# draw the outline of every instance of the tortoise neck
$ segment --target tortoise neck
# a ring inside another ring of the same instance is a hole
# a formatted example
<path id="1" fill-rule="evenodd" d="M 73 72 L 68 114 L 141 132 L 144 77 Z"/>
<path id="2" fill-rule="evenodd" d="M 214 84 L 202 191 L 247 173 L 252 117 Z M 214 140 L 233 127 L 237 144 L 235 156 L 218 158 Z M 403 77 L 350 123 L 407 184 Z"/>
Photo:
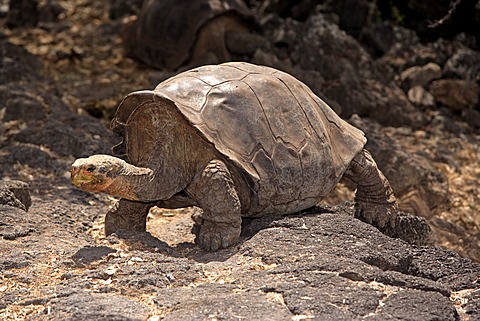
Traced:
<path id="1" fill-rule="evenodd" d="M 152 169 L 141 167 L 137 167 L 126 162 L 124 167 L 117 177 L 113 180 L 112 184 L 105 189 L 104 192 L 130 200 L 143 201 L 151 201 L 158 200 L 158 195 L 155 195 L 155 189 L 152 185 L 155 176 Z"/>

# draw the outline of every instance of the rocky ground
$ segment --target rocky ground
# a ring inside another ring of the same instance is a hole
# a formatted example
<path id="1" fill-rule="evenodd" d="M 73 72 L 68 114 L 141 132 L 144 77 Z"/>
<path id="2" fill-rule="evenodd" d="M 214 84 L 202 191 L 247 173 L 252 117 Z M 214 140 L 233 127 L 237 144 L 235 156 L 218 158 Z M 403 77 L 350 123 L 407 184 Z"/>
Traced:
<path id="1" fill-rule="evenodd" d="M 250 3 L 258 19 L 258 31 L 265 39 L 265 45 L 242 59 L 286 70 L 306 82 L 342 116 L 367 132 L 370 150 L 392 184 L 403 208 L 427 218 L 434 231 L 431 246 L 417 247 L 385 236 L 374 228 L 352 218 L 351 188 L 342 184 L 320 207 L 297 215 L 244 222 L 242 241 L 232 248 L 214 253 L 201 252 L 193 243 L 189 210 L 164 211 L 155 207 L 149 215 L 148 234 L 102 236 L 102 216 L 115 200 L 103 195 L 85 194 L 70 186 L 69 167 L 75 158 L 108 152 L 116 140 L 107 129 L 108 121 L 121 99 L 131 91 L 150 88 L 175 72 L 158 71 L 124 57 L 119 32 L 122 20 L 110 20 L 111 3 L 87 0 L 67 1 L 39 1 L 42 14 L 36 26 L 27 25 L 4 29 L 0 36 L 0 231 L 0 318 L 7 320 L 230 320 L 243 319 L 276 320 L 475 320 L 480 318 L 480 247 L 480 179 L 479 89 L 479 51 L 468 32 L 446 39 L 420 39 L 413 30 L 386 23 L 364 25 L 361 35 L 347 35 L 344 16 L 335 11 L 316 10 L 306 19 L 286 17 L 274 7 Z M 465 93 L 452 102 L 451 86 Z M 6 13 L 1 19 L 3 26 L 12 21 Z M 5 13 L 5 1 L 0 1 L 0 11 Z M 24 185 L 11 180 L 28 182 L 29 193 Z"/>

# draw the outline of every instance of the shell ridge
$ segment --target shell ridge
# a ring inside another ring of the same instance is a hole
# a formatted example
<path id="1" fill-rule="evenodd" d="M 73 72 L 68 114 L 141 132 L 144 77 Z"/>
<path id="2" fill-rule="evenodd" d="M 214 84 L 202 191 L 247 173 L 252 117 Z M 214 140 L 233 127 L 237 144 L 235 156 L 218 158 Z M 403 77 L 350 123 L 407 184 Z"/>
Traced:
<path id="1" fill-rule="evenodd" d="M 260 150 L 265 150 L 262 144 L 261 143 L 257 143 L 257 144 L 250 154 L 248 155 L 247 155 L 250 160 L 254 158 L 255 154 Z M 255 172 L 256 174 L 254 177 L 259 180 L 260 178 L 260 174 L 255 166 L 252 166 L 252 168 Z"/>
<path id="2" fill-rule="evenodd" d="M 315 102 L 321 111 L 324 117 L 330 125 L 333 125 L 332 129 L 335 128 L 343 137 L 343 139 L 348 138 L 352 143 L 357 137 L 359 141 L 362 141 L 363 147 L 366 143 L 366 139 L 364 133 L 360 130 L 352 126 L 338 116 L 339 120 L 345 123 L 348 127 L 342 127 L 339 122 L 334 119 L 331 119 L 328 113 L 326 108 L 331 108 L 325 103 L 324 107 L 320 106 L 318 100 L 316 100 L 321 98 L 316 97 Z M 351 149 L 346 154 L 344 150 L 342 153 L 341 147 L 343 147 L 345 143 L 335 144 L 330 144 L 330 148 L 332 151 L 332 156 L 335 156 L 336 161 L 340 161 L 344 164 L 344 168 L 347 168 L 349 164 L 355 155 L 351 155 Z M 337 167 L 335 167 L 337 177 L 344 170 Z M 308 93 L 312 98 L 313 93 L 310 91 Z M 347 129 L 350 135 L 346 135 L 346 131 Z M 330 130 L 332 136 L 333 134 L 333 130 Z M 357 136 L 361 134 L 361 138 Z"/>
<path id="3" fill-rule="evenodd" d="M 331 119 L 329 114 L 325 112 L 327 110 L 326 109 L 319 106 L 321 110 L 328 122 L 334 125 L 339 131 L 344 132 L 346 128 L 341 127 L 339 123 L 339 122 L 334 119 Z M 349 124 L 349 123 L 342 119 L 338 116 L 339 119 L 347 124 L 352 131 L 353 132 L 360 135 L 363 139 L 363 142 L 365 145 L 366 141 L 365 133 L 361 130 Z M 326 103 L 323 104 L 327 105 L 326 107 L 330 108 Z M 317 99 L 321 99 L 319 98 L 317 97 Z"/>
<path id="4" fill-rule="evenodd" d="M 260 107 L 264 116 L 268 127 L 272 137 L 275 137 L 274 133 L 272 129 L 266 113 L 262 105 L 260 100 L 255 91 L 246 81 L 242 81 L 251 91 L 254 95 L 257 100 Z M 273 150 L 269 152 L 270 156 L 269 157 L 273 165 L 273 175 L 272 179 L 277 179 L 278 175 L 276 168 L 278 168 L 277 167 L 274 160 L 271 156 L 273 152 Z M 278 192 L 276 188 L 275 191 L 275 197 Z M 264 150 L 265 151 L 266 150 L 262 148 L 262 150 Z"/>
<path id="5" fill-rule="evenodd" d="M 267 74 L 270 75 L 274 75 L 278 71 L 270 67 L 262 65 L 253 65 L 258 69 L 263 69 L 260 71 L 254 71 L 246 69 L 242 69 L 241 67 L 245 65 L 249 65 L 252 66 L 251 64 L 244 62 L 228 62 L 221 64 L 222 67 L 227 66 L 238 70 L 239 71 L 247 73 L 246 77 L 248 74 L 253 75 L 251 74 L 263 75 Z M 269 69 L 270 71 L 269 73 L 265 72 L 265 69 Z"/>
<path id="6" fill-rule="evenodd" d="M 293 91 L 284 80 L 279 77 L 275 75 L 274 74 L 284 74 L 285 73 L 278 71 L 274 72 L 273 76 L 280 81 L 283 85 L 290 93 L 297 103 L 309 125 L 315 134 L 322 143 L 326 145 L 326 139 L 325 135 L 318 134 L 318 132 L 311 122 L 310 117 L 308 117 L 307 113 L 302 105 Z M 300 185 L 303 187 L 298 190 L 297 199 L 300 199 L 302 190 L 305 183 L 305 173 L 303 161 L 301 156 L 301 152 L 305 147 L 308 143 L 308 138 L 311 134 L 304 127 L 304 131 L 306 131 L 306 135 L 302 142 L 302 146 L 298 150 L 299 152 L 297 153 L 302 175 L 301 176 L 302 181 Z M 317 102 L 313 99 L 312 99 L 315 103 Z"/>
<path id="7" fill-rule="evenodd" d="M 163 85 L 165 85 L 173 81 L 179 80 L 178 79 L 178 77 L 187 78 L 193 78 L 198 80 L 204 83 L 209 86 L 213 86 L 213 85 L 207 82 L 202 78 L 198 76 L 192 74 L 192 72 L 186 72 L 174 76 L 168 79 L 161 83 Z"/>
<path id="8" fill-rule="evenodd" d="M 220 84 L 216 84 L 214 85 L 208 82 L 200 76 L 186 76 L 189 77 L 194 78 L 200 81 L 209 86 L 213 87 L 218 85 Z"/>
<path id="9" fill-rule="evenodd" d="M 225 63 L 221 65 L 227 67 L 228 67 L 239 70 L 240 71 L 244 72 L 246 71 L 236 66 L 232 65 L 232 63 Z"/>
<path id="10" fill-rule="evenodd" d="M 247 75 L 251 73 L 252 73 L 234 65 L 234 64 L 243 65 L 243 63 L 233 62 L 228 62 L 220 65 L 223 67 L 223 66 L 232 68 L 238 70 L 242 72 L 246 72 L 247 74 Z"/>
<path id="11" fill-rule="evenodd" d="M 214 84 L 209 83 L 202 78 L 201 77 L 189 76 L 187 77 L 195 78 L 209 86 L 213 87 L 211 88 L 216 87 L 233 81 L 237 81 L 237 80 L 233 80 L 228 79 Z M 238 80 L 239 81 L 241 81 L 246 77 L 250 74 L 248 74 L 243 77 L 239 79 Z"/>
<path id="12" fill-rule="evenodd" d="M 281 133 L 275 134 L 275 132 L 271 126 L 268 115 L 263 106 L 260 99 L 253 88 L 247 81 L 243 81 L 252 91 L 259 102 L 266 120 L 266 122 L 277 146 L 271 153 L 271 161 L 273 165 L 274 175 L 272 175 L 271 179 L 278 182 L 283 181 L 289 176 L 287 168 L 283 168 L 277 162 L 274 154 L 277 147 L 282 146 L 288 150 L 293 151 L 288 153 L 294 158 L 291 160 L 296 159 L 296 163 L 300 166 L 301 180 L 298 184 L 293 184 L 297 187 L 293 190 L 300 190 L 300 188 L 305 182 L 304 172 L 299 152 L 299 146 L 305 146 L 307 139 L 310 135 L 303 126 L 301 130 L 306 131 L 304 134 L 300 144 L 295 144 L 287 140 Z M 286 205 L 291 204 L 294 200 L 285 200 L 281 197 L 273 197 L 277 200 L 273 203 L 277 205 L 285 204 Z M 281 86 L 287 87 L 291 95 L 298 106 L 300 106 L 299 102 L 285 83 L 277 77 L 273 77 L 280 81 Z M 275 184 L 275 195 L 282 195 L 281 186 L 283 185 Z M 244 77 L 253 75 L 257 75 L 257 73 L 250 73 Z"/>
<path id="13" fill-rule="evenodd" d="M 270 123 L 268 119 L 267 113 L 265 111 L 258 96 L 253 88 L 247 82 L 243 81 L 242 81 L 252 92 L 257 100 L 259 105 L 262 110 L 262 112 L 265 117 L 266 122 L 272 137 L 275 137 L 275 135 Z M 272 152 L 271 150 L 270 153 Z"/>
<path id="14" fill-rule="evenodd" d="M 303 114 L 304 114 L 305 118 L 313 131 L 314 131 L 316 135 L 319 139 L 320 141 L 325 142 L 325 136 L 319 134 L 311 122 L 311 121 L 302 105 L 294 93 L 285 81 L 280 78 L 276 76 L 276 77 L 285 87 L 291 94 L 301 109 Z M 312 98 L 310 94 L 309 96 Z M 303 145 L 302 148 L 304 147 Z"/>
<path id="15" fill-rule="evenodd" d="M 216 86 L 210 86 L 212 87 L 208 90 L 206 94 L 207 98 L 207 99 L 205 99 L 201 107 L 200 108 L 199 113 L 202 113 L 207 104 L 208 101 L 208 96 L 215 87 Z M 192 110 L 194 109 L 190 108 L 188 108 Z"/>
<path id="16" fill-rule="evenodd" d="M 300 199 L 303 189 L 305 182 L 305 171 L 303 161 L 301 156 L 300 156 L 302 151 L 306 146 L 308 144 L 308 140 L 305 138 L 302 146 L 299 150 L 300 152 L 298 153 L 299 157 L 299 162 L 301 169 L 302 174 L 301 177 L 301 182 L 300 186 L 303 188 L 299 188 L 297 192 L 297 196 L 296 199 Z"/>
<path id="17" fill-rule="evenodd" d="M 344 131 L 344 128 L 341 127 L 339 123 L 339 122 L 334 119 L 331 119 L 329 114 L 325 112 L 326 110 L 324 107 L 320 106 L 319 107 L 325 117 L 329 123 L 334 125 L 338 130 L 343 131 Z M 320 99 L 326 106 L 326 107 L 330 108 L 326 103 L 313 93 L 314 92 L 309 91 L 308 93 L 310 97 L 314 100 L 317 105 L 318 105 L 318 103 L 316 99 Z M 347 122 L 347 124 L 357 131 L 360 135 L 360 133 L 364 136 L 365 136 L 364 132 L 357 128 L 352 126 Z M 343 122 L 344 120 L 342 119 L 338 116 Z M 315 97 L 311 96 L 314 95 L 315 95 Z"/>

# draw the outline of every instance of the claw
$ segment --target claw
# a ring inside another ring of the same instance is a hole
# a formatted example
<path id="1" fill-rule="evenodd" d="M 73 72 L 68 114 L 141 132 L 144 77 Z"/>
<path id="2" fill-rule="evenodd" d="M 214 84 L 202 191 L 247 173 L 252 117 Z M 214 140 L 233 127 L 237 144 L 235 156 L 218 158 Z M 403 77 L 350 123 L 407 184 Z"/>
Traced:
<path id="1" fill-rule="evenodd" d="M 203 249 L 209 251 L 216 251 L 222 248 L 226 248 L 234 244 L 238 241 L 240 234 L 241 228 L 230 224 L 222 223 L 215 223 L 207 221 L 201 226 L 196 239 L 197 244 Z"/>
<path id="2" fill-rule="evenodd" d="M 383 229 L 387 227 L 387 225 L 391 227 L 395 227 L 395 222 L 398 210 L 396 203 L 388 205 L 383 204 L 361 203 L 356 203 L 355 217 L 360 219 L 365 222 L 374 226 L 380 229 Z"/>
<path id="3" fill-rule="evenodd" d="M 214 235 L 211 240 L 210 245 L 210 250 L 213 251 L 217 251 L 220 247 L 220 236 L 218 235 Z"/>
<path id="4" fill-rule="evenodd" d="M 195 208 L 191 216 L 192 220 L 196 223 L 195 224 L 200 226 L 203 225 L 204 220 L 203 217 L 203 210 L 199 208 Z"/>

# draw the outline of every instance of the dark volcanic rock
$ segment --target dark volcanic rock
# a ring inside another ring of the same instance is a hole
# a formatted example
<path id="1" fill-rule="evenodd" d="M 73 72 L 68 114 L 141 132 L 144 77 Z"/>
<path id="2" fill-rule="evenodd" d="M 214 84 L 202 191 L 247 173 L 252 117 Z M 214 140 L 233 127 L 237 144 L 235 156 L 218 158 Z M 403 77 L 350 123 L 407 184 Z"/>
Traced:
<path id="1" fill-rule="evenodd" d="M 353 218 L 352 206 L 345 206 L 313 210 L 307 214 L 258 219 L 247 222 L 242 240 L 237 246 L 213 253 L 195 250 L 183 255 L 180 248 L 170 248 L 167 252 L 164 243 L 148 234 L 141 234 L 127 238 L 128 249 L 121 245 L 124 241 L 110 237 L 111 246 L 106 246 L 88 239 L 86 232 L 78 227 L 101 209 L 82 200 L 83 194 L 71 192 L 71 188 L 61 188 L 50 200 L 38 201 L 28 218 L 37 221 L 36 231 L 21 238 L 28 250 L 28 255 L 12 251 L 0 261 L 3 272 L 12 271 L 10 278 L 31 282 L 15 271 L 35 266 L 45 260 L 45 255 L 53 250 L 65 258 L 55 265 L 64 271 L 54 293 L 47 284 L 41 296 L 17 292 L 7 292 L 4 300 L 7 304 L 36 305 L 43 306 L 31 320 L 41 319 L 47 312 L 52 318 L 83 320 L 143 320 L 151 311 L 136 298 L 154 294 L 155 310 L 169 320 L 202 320 L 206 318 L 233 320 L 238 317 L 260 320 L 283 320 L 305 316 L 321 320 L 390 319 L 393 311 L 401 311 L 402 319 L 414 319 L 418 315 L 427 320 L 434 320 L 440 314 L 455 321 L 457 311 L 449 298 L 455 290 L 473 294 L 480 286 L 477 282 L 480 266 L 451 252 L 428 247 L 415 247 L 384 235 L 372 226 Z M 47 222 L 42 218 L 45 214 L 38 210 L 56 198 L 56 205 L 49 208 L 51 215 Z M 467 295 L 471 316 L 478 316 L 473 308 L 477 299 Z M 27 221 L 17 220 L 18 228 L 30 226 Z M 69 257 L 82 264 L 68 264 Z M 70 206 L 58 197 L 72 200 Z M 53 234 L 56 238 L 45 238 Z"/>
<path id="2" fill-rule="evenodd" d="M 480 127 L 480 110 L 470 109 L 464 109 L 462 112 L 462 117 L 471 127 L 479 129 Z"/>
<path id="3" fill-rule="evenodd" d="M 479 100 L 480 87 L 474 82 L 465 80 L 453 79 L 441 79 L 433 82 L 430 86 L 430 91 L 438 102 L 439 102 L 446 106 L 455 110 L 462 110 L 470 107 L 474 107 L 478 104 Z"/>
<path id="4" fill-rule="evenodd" d="M 38 23 L 39 19 L 38 0 L 20 0 L 18 1 L 12 1 L 10 4 L 9 12 L 8 10 L 6 25 L 10 28 L 30 26 L 30 27 L 34 26 Z"/>
<path id="5" fill-rule="evenodd" d="M 161 315 L 167 320 L 203 320 L 207 318 L 234 320 L 239 317 L 258 320 L 282 320 L 307 317 L 319 320 L 391 320 L 394 311 L 399 311 L 403 320 L 413 320 L 419 315 L 426 320 L 435 320 L 441 314 L 448 320 L 457 320 L 457 312 L 449 297 L 463 290 L 465 305 L 472 317 L 477 317 L 475 292 L 480 286 L 477 282 L 480 266 L 449 251 L 426 247 L 416 247 L 385 235 L 372 226 L 353 218 L 353 207 L 348 204 L 331 208 L 317 208 L 304 214 L 256 219 L 246 222 L 241 242 L 233 247 L 213 253 L 202 252 L 191 245 L 188 253 L 182 251 L 187 247 L 171 247 L 149 234 L 130 235 L 124 241 L 114 236 L 109 238 L 110 246 L 92 240 L 79 226 L 105 208 L 89 205 L 94 199 L 82 200 L 84 195 L 64 186 L 46 200 L 37 200 L 27 219 L 37 221 L 36 230 L 22 238 L 22 243 L 29 251 L 25 253 L 10 251 L 0 261 L 1 270 L 11 279 L 27 283 L 35 283 L 35 279 L 17 270 L 33 268 L 55 253 L 63 258 L 53 266 L 63 271 L 54 288 L 47 283 L 39 288 L 40 295 L 9 290 L 4 296 L 4 303 L 9 306 L 39 306 L 38 313 L 31 316 L 30 320 L 41 320 L 47 313 L 50 318 L 74 320 L 144 320 L 149 315 Z M 48 209 L 52 216 L 47 216 L 40 210 L 55 199 L 56 204 Z M 153 313 L 141 298 L 150 297 L 155 306 Z M 28 221 L 16 219 L 17 228 L 30 227 Z M 8 211 L 0 217 L 13 216 L 15 208 L 5 207 Z M 1 224 L 11 224 L 13 220 L 4 220 Z M 59 198 L 71 199 L 70 203 Z"/>
<path id="6" fill-rule="evenodd" d="M 142 5 L 143 0 L 110 0 L 109 18 L 114 19 L 119 19 L 125 16 L 133 15 L 139 13 Z"/>
<path id="7" fill-rule="evenodd" d="M 41 122 L 33 122 L 29 124 L 30 126 L 12 137 L 13 140 L 22 143 L 39 145 L 48 147 L 48 149 L 61 156 L 85 157 L 90 155 L 94 152 L 109 153 L 111 145 L 115 141 L 112 134 L 102 125 L 97 123 L 92 123 L 91 117 L 80 116 L 59 120 L 52 117 L 45 121 Z M 62 139 L 51 140 L 51 137 L 57 137 Z"/>
<path id="8" fill-rule="evenodd" d="M 453 306 L 449 304 L 449 298 L 445 297 L 438 293 L 413 290 L 404 290 L 389 296 L 380 309 L 377 315 L 366 318 L 365 320 L 437 320 L 454 321 L 459 319 L 458 313 Z"/>
<path id="9" fill-rule="evenodd" d="M 14 168 L 16 164 L 22 164 L 23 166 L 27 166 L 36 170 L 40 173 L 55 173 L 59 175 L 69 168 L 39 146 L 31 145 L 13 145 L 2 148 L 3 157 L 2 162 L 2 166 L 0 169 L 0 174 L 5 175 L 12 175 L 9 177 L 18 178 L 18 171 Z"/>
<path id="10" fill-rule="evenodd" d="M 39 74 L 43 67 L 40 59 L 28 53 L 24 48 L 15 45 L 4 39 L 0 39 L 0 55 L 1 59 L 0 78 L 0 85 L 10 84 L 15 81 L 24 80 L 28 82 L 41 79 Z"/>
<path id="11" fill-rule="evenodd" d="M 27 211 L 31 205 L 31 200 L 29 192 L 28 184 L 20 181 L 0 181 L 0 205 L 7 205 L 19 208 L 25 211 Z"/>
<path id="12" fill-rule="evenodd" d="M 11 86 L 0 85 L 0 95 L 6 108 L 5 115 L 3 119 L 5 121 L 9 121 L 19 119 L 27 120 L 27 121 L 44 119 L 48 112 L 48 108 L 44 102 L 43 103 L 40 97 L 31 92 L 25 91 L 12 90 Z"/>
<path id="13" fill-rule="evenodd" d="M 450 57 L 446 63 L 443 69 L 443 73 L 445 78 L 453 78 L 462 79 L 475 82 L 480 85 L 480 53 L 469 49 L 460 50 Z"/>
<path id="14" fill-rule="evenodd" d="M 350 320 L 368 318 L 381 320 L 392 314 L 392 310 L 399 309 L 405 320 L 414 319 L 420 314 L 424 320 L 433 320 L 440 315 L 446 316 L 448 320 L 456 320 L 456 311 L 449 301 L 449 287 L 439 282 L 412 275 L 408 272 L 414 259 L 414 249 L 400 241 L 388 238 L 372 227 L 351 218 L 348 212 L 342 213 L 345 209 L 337 208 L 335 214 L 295 215 L 272 221 L 261 219 L 251 224 L 268 225 L 240 246 L 239 252 L 223 263 L 215 263 L 215 268 L 208 264 L 204 267 L 208 273 L 226 269 L 228 277 L 219 281 L 231 280 L 228 286 L 221 282 L 189 288 L 171 288 L 161 291 L 155 302 L 160 309 L 173 310 L 166 319 L 182 320 L 189 316 L 193 320 L 200 320 L 207 316 L 229 320 L 235 315 L 262 320 L 284 320 L 288 318 L 286 311 L 290 311 L 290 318 L 303 316 L 321 320 Z M 240 262 L 242 257 L 258 257 L 269 266 L 262 268 L 242 268 Z M 473 281 L 478 267 L 466 274 Z M 260 302 L 265 302 L 260 309 L 250 310 Z M 425 248 L 427 253 L 436 250 Z M 425 273 L 430 269 L 423 267 Z"/>
<path id="15" fill-rule="evenodd" d="M 264 261 L 279 265 L 268 274 L 283 274 L 283 285 L 269 281 L 269 276 L 258 277 L 256 283 L 260 284 L 274 292 L 282 293 L 289 308 L 302 314 L 313 314 L 321 319 L 330 319 L 334 320 L 353 319 L 368 315 L 379 320 L 388 316 L 395 305 L 404 315 L 402 319 L 416 319 L 417 314 L 422 315 L 421 319 L 433 320 L 444 314 L 448 320 L 455 320 L 457 316 L 454 307 L 448 304 L 447 289 L 456 289 L 464 286 L 465 279 L 473 283 L 466 287 L 478 288 L 475 275 L 480 267 L 473 268 L 470 261 L 451 257 L 447 261 L 451 262 L 451 268 L 458 271 L 445 272 L 452 276 L 463 276 L 449 282 L 431 282 L 437 278 L 427 273 L 436 271 L 434 267 L 419 266 L 419 262 L 430 262 L 425 264 L 445 262 L 445 258 L 435 257 L 443 251 L 424 247 L 420 252 L 432 254 L 430 261 L 423 260 L 416 254 L 416 250 L 396 240 L 387 238 L 377 231 L 337 213 L 312 216 L 292 216 L 272 223 L 270 228 L 261 231 L 250 240 L 243 245 L 247 254 L 261 256 Z M 386 295 L 390 286 L 397 291 L 401 288 L 397 297 Z M 346 289 L 344 294 L 336 297 L 342 290 L 342 286 Z M 379 301 L 383 302 L 380 308 L 377 307 Z"/>
<path id="16" fill-rule="evenodd" d="M 389 21 L 385 21 L 381 23 L 376 23 L 366 26 L 364 30 L 364 37 L 360 40 L 365 44 L 368 51 L 375 57 L 380 57 L 387 53 L 394 45 L 403 44 L 407 46 L 410 46 L 419 42 L 418 37 L 414 31 L 393 24 Z"/>
<path id="17" fill-rule="evenodd" d="M 248 290 L 236 285 L 209 284 L 191 288 L 186 288 L 164 289 L 159 292 L 158 296 L 155 300 L 156 305 L 161 309 L 172 310 L 163 320 L 182 320 L 186 321 L 214 319 L 215 320 L 236 320 L 240 319 L 255 320 L 287 320 L 291 318 L 292 314 L 282 302 L 271 299 L 264 293 L 256 289 Z"/>
<path id="18" fill-rule="evenodd" d="M 264 28 L 273 34 L 268 36 L 274 41 L 272 49 L 281 60 L 262 61 L 279 69 L 288 71 L 311 87 L 319 96 L 327 98 L 329 103 L 334 106 L 339 105 L 341 109 L 337 110 L 342 117 L 347 118 L 356 113 L 362 116 L 367 116 L 376 120 L 385 125 L 400 126 L 407 124 L 414 126 L 418 126 L 424 122 L 424 117 L 408 100 L 400 88 L 395 85 L 391 71 L 381 64 L 377 64 L 356 40 L 347 34 L 323 15 L 318 13 L 310 16 L 304 23 L 287 19 L 283 20 L 270 21 Z M 318 72 L 322 79 L 311 77 L 311 70 Z M 287 58 L 296 68 L 288 68 Z"/>
<path id="19" fill-rule="evenodd" d="M 117 252 L 113 249 L 105 246 L 88 246 L 83 248 L 82 248 L 75 253 L 72 257 L 75 263 L 79 266 L 84 266 L 92 262 L 92 261 L 96 261 L 102 258 L 111 253 Z"/>
<path id="20" fill-rule="evenodd" d="M 417 66 L 411 67 L 405 70 L 400 74 L 400 78 L 401 86 L 405 91 L 411 88 L 416 86 L 420 86 L 427 87 L 431 81 L 439 78 L 442 76 L 441 67 L 434 63 L 429 63 L 423 66 Z"/>
<path id="21" fill-rule="evenodd" d="M 74 156 L 79 157 L 90 155 L 94 153 L 108 153 L 116 140 L 111 132 L 101 123 L 94 121 L 92 117 L 74 114 L 70 109 L 54 91 L 47 89 L 51 81 L 44 78 L 42 73 L 43 67 L 39 58 L 26 52 L 23 48 L 13 45 L 4 39 L 0 39 L 0 56 L 2 60 L 0 64 L 0 137 L 1 158 L 0 175 L 7 176 L 12 179 L 23 178 L 19 167 L 26 167 L 34 169 L 39 173 L 54 173 L 60 176 L 69 170 L 70 161 L 66 162 L 62 157 Z"/>
<path id="22" fill-rule="evenodd" d="M 16 251 L 14 251 L 10 254 L 4 254 L 0 260 L 0 271 L 4 272 L 8 270 L 25 268 L 26 267 L 32 265 L 32 255 L 23 253 Z"/>
<path id="23" fill-rule="evenodd" d="M 82 292 L 74 294 L 66 297 L 53 300 L 54 308 L 47 308 L 39 314 L 31 317 L 29 320 L 43 320 L 47 314 L 49 319 L 65 320 L 94 320 L 117 321 L 137 321 L 146 320 L 148 315 L 148 308 L 143 304 L 124 297 L 110 294 Z"/>

